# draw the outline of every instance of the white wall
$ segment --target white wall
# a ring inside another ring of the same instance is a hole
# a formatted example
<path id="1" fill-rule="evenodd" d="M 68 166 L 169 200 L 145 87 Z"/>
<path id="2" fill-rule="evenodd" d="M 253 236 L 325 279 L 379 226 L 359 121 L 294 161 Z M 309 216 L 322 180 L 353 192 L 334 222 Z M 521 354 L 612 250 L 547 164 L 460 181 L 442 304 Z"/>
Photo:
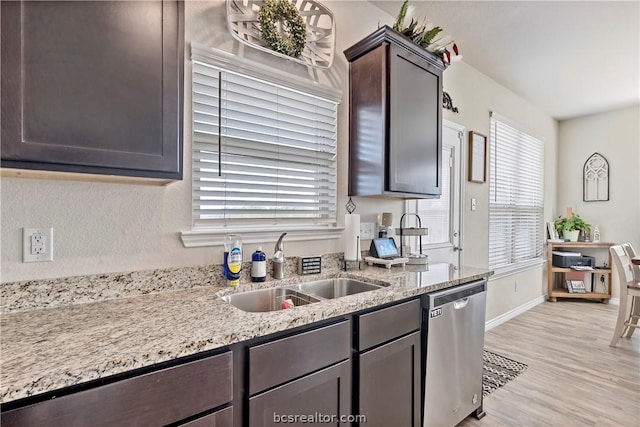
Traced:
<path id="1" fill-rule="evenodd" d="M 1 213 L 2 260 L 1 273 L 3 282 L 198 264 L 220 263 L 222 249 L 217 247 L 185 249 L 182 245 L 177 232 L 191 229 L 190 165 L 188 159 L 191 147 L 191 100 L 187 90 L 185 98 L 185 180 L 162 187 L 140 185 L 10 178 L 2 178 Z M 306 68 L 238 44 L 227 32 L 225 21 L 225 4 L 221 1 L 195 1 L 185 3 L 187 44 L 194 41 L 284 69 L 342 89 L 343 101 L 339 110 L 338 143 L 338 218 L 341 223 L 347 198 L 348 130 L 348 65 L 342 51 L 378 28 L 378 23 L 392 23 L 393 18 L 367 2 L 335 1 L 324 2 L 336 16 L 337 40 L 335 63 L 329 72 L 309 72 Z M 555 182 L 556 122 L 535 107 L 465 63 L 456 63 L 445 72 L 444 89 L 451 94 L 460 114 L 445 112 L 445 118 L 479 132 L 489 135 L 489 111 L 493 110 L 519 123 L 546 143 L 545 189 L 546 217 L 551 218 L 556 195 Z M 464 264 L 474 266 L 487 267 L 488 219 L 488 184 L 466 183 L 464 245 Z M 543 286 L 539 269 L 522 277 L 517 292 L 512 285 L 514 278 L 492 282 L 489 289 L 488 319 L 542 294 Z M 21 227 L 54 227 L 54 262 L 21 264 Z M 392 211 L 397 224 L 405 204 L 398 200 L 375 198 L 354 198 L 363 221 L 374 222 L 377 212 Z M 286 244 L 287 254 L 304 255 L 340 251 L 340 240 L 291 242 Z M 185 65 L 185 89 L 190 87 L 190 63 L 187 49 Z M 478 200 L 478 210 L 471 213 L 469 205 L 472 196 Z M 264 246 L 269 253 L 273 246 L 269 244 Z"/>
<path id="2" fill-rule="evenodd" d="M 562 121 L 559 125 L 559 139 L 558 194 L 556 215 L 564 215 L 566 207 L 570 207 L 592 225 L 599 225 L 602 241 L 618 243 L 630 242 L 636 250 L 640 249 L 640 159 L 640 108 L 634 107 Z M 583 202 L 582 170 L 585 162 L 594 152 L 598 152 L 608 160 L 610 169 L 609 186 L 609 201 Z M 619 296 L 619 289 L 614 284 L 613 291 L 614 299 Z M 600 251 L 599 264 L 605 259 L 606 251 Z"/>
<path id="3" fill-rule="evenodd" d="M 544 185 L 545 221 L 551 220 L 555 209 L 556 187 L 557 122 L 546 114 L 517 95 L 465 63 L 456 63 L 445 72 L 444 88 L 452 97 L 455 105 L 459 110 L 459 115 L 446 110 L 444 118 L 462 124 L 469 130 L 477 131 L 488 136 L 490 132 L 489 112 L 494 111 L 520 125 L 521 129 L 545 142 L 545 164 Z M 489 192 L 488 183 L 482 184 L 467 182 L 465 188 L 464 214 L 465 218 L 464 235 L 464 264 L 484 267 L 488 266 L 488 250 Z M 546 293 L 546 272 L 543 267 L 529 271 L 491 280 L 488 289 L 487 319 L 491 319 Z M 471 198 L 477 198 L 477 211 L 470 211 Z"/>
<path id="4" fill-rule="evenodd" d="M 185 103 L 184 120 L 185 180 L 162 187 L 139 185 L 15 178 L 2 178 L 1 213 L 1 278 L 3 282 L 176 266 L 221 263 L 222 247 L 184 248 L 177 233 L 191 228 L 191 191 L 189 154 L 191 150 L 191 116 L 189 43 L 193 41 L 223 50 L 340 88 L 345 93 L 339 109 L 338 144 L 338 219 L 342 224 L 347 200 L 348 130 L 348 64 L 342 51 L 375 30 L 379 22 L 391 22 L 393 18 L 366 2 L 325 2 L 336 16 L 337 42 L 334 65 L 329 72 L 311 72 L 305 67 L 241 45 L 227 32 L 225 2 L 219 1 L 189 1 L 185 3 L 185 38 L 187 45 L 185 56 Z M 54 262 L 22 264 L 22 242 L 21 231 L 22 227 L 54 227 Z M 392 211 L 396 219 L 400 218 L 405 203 L 397 200 L 354 198 L 363 221 L 373 222 L 378 211 Z M 341 251 L 340 240 L 285 243 L 286 254 L 307 255 Z M 353 16 L 369 25 L 354 26 Z M 271 255 L 273 243 L 264 245 L 266 252 Z"/>

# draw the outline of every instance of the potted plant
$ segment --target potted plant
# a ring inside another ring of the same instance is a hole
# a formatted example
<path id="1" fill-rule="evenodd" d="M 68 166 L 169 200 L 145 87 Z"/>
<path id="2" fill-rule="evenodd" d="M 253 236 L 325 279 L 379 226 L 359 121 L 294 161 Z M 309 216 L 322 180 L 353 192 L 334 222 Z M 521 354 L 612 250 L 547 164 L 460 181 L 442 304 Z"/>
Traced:
<path id="1" fill-rule="evenodd" d="M 564 217 L 560 216 L 555 220 L 554 225 L 559 234 L 565 239 L 573 242 L 577 241 L 581 231 L 585 236 L 590 232 L 591 225 L 584 221 L 579 215 L 572 213 L 570 217 Z"/>
<path id="2" fill-rule="evenodd" d="M 418 45 L 439 57 L 446 68 L 453 61 L 458 61 L 463 58 L 459 53 L 457 45 L 454 41 L 451 36 L 445 36 L 441 34 L 442 28 L 429 22 L 425 19 L 421 22 L 413 18 L 415 7 L 409 5 L 409 0 L 404 0 L 396 18 L 392 28 L 399 33 L 408 38 Z"/>

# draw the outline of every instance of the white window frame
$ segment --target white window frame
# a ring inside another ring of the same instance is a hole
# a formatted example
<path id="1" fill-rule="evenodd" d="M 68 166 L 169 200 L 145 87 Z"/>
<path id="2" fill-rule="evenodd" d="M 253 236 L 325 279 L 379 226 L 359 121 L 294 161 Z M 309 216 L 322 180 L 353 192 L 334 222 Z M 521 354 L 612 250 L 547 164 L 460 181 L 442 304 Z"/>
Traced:
<path id="1" fill-rule="evenodd" d="M 492 240 L 491 229 L 496 225 L 492 221 L 492 212 L 498 212 L 498 209 L 510 209 L 503 204 L 494 204 L 498 190 L 495 166 L 496 156 L 496 139 L 494 121 L 507 126 L 519 134 L 517 144 L 536 144 L 531 150 L 538 151 L 539 157 L 526 173 L 534 173 L 538 180 L 534 183 L 527 183 L 522 185 L 532 186 L 538 190 L 537 194 L 527 208 L 536 210 L 537 219 L 539 223 L 534 231 L 536 232 L 536 255 L 517 262 L 513 261 L 515 249 L 515 239 L 511 242 L 509 258 L 511 262 L 493 265 L 490 254 L 488 260 L 489 268 L 495 271 L 494 279 L 541 266 L 544 262 L 543 253 L 545 228 L 544 223 L 544 144 L 541 140 L 522 130 L 518 124 L 492 111 L 491 116 L 490 154 L 489 169 L 490 180 L 489 196 L 489 255 L 492 247 Z M 514 202 L 511 206 L 514 213 L 523 208 L 520 204 L 519 209 Z M 511 180 L 512 183 L 518 180 Z"/>
<path id="2" fill-rule="evenodd" d="M 236 221 L 227 219 L 203 224 L 194 220 L 191 230 L 181 232 L 180 236 L 185 247 L 209 246 L 223 244 L 225 235 L 232 233 L 242 233 L 244 243 L 264 243 L 275 242 L 282 232 L 287 232 L 287 241 L 326 240 L 340 237 L 343 227 L 337 227 L 335 220 L 328 223 L 317 223 L 313 220 L 297 220 L 295 224 L 277 223 L 272 225 L 263 221 L 258 225 L 251 225 L 251 221 L 241 220 Z M 265 81 L 307 94 L 326 99 L 339 104 L 342 98 L 341 91 L 289 73 L 215 49 L 192 42 L 191 47 L 191 55 L 192 63 L 197 62 Z M 193 95 L 193 83 L 190 79 L 186 81 L 189 92 Z M 193 150 L 186 147 L 186 152 L 190 153 L 189 160 L 193 163 L 191 154 Z"/>
<path id="3" fill-rule="evenodd" d="M 447 191 L 449 192 L 447 213 L 448 217 L 448 228 L 446 231 L 449 236 L 449 241 L 445 242 L 430 243 L 424 242 L 429 239 L 423 238 L 422 248 L 424 253 L 429 250 L 447 248 L 454 245 L 453 239 L 454 217 L 454 211 L 453 213 L 455 191 L 451 191 L 452 189 L 451 177 L 450 176 Z M 431 201 L 439 201 L 441 198 L 429 198 L 425 199 L 418 199 L 405 201 L 405 212 L 418 215 L 420 214 L 418 206 L 421 201 L 428 203 Z M 418 227 L 418 222 L 416 216 L 412 215 L 406 218 L 405 227 Z M 412 252 L 417 252 L 419 248 L 419 241 L 418 237 L 411 237 L 410 242 Z M 433 227 L 427 227 L 427 218 L 423 214 L 421 218 L 422 226 L 429 228 L 429 234 L 433 232 Z M 450 163 L 452 160 L 451 153 L 446 158 Z M 443 192 L 445 191 L 444 180 L 443 176 Z M 442 152 L 444 163 L 445 159 L 443 148 Z M 455 173 L 456 171 L 449 169 L 451 173 Z M 443 166 L 443 174 L 445 168 Z"/>

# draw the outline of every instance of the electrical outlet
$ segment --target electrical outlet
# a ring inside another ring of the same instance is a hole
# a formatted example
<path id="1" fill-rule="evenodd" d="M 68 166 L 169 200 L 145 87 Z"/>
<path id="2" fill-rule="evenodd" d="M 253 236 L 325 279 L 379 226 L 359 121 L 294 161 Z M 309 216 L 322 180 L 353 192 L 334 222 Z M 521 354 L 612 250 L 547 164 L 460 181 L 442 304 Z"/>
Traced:
<path id="1" fill-rule="evenodd" d="M 44 245 L 45 239 L 43 235 L 39 233 L 36 233 L 31 235 L 31 243 L 30 254 L 33 255 L 40 255 L 44 253 L 45 249 Z"/>
<path id="2" fill-rule="evenodd" d="M 41 262 L 52 261 L 53 257 L 53 228 L 23 228 L 23 262 Z"/>
<path id="3" fill-rule="evenodd" d="M 364 223 L 364 222 L 360 224 L 360 240 L 370 240 L 374 238 L 375 237 L 374 232 L 375 228 L 375 224 L 373 223 Z"/>

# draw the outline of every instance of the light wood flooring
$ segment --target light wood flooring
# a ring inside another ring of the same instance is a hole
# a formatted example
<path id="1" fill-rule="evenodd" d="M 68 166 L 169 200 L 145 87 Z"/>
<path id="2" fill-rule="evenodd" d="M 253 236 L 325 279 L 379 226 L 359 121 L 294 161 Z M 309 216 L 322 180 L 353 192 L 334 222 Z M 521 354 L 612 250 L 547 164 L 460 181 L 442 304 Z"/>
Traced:
<path id="1" fill-rule="evenodd" d="M 559 301 L 554 303 L 546 302 L 493 329 L 486 334 L 485 348 L 528 365 L 528 369 L 515 379 L 486 397 L 483 405 L 488 415 L 481 420 L 469 417 L 459 425 L 464 427 L 513 426 L 640 426 L 640 330 L 631 339 L 621 338 L 616 348 L 609 347 L 618 307 L 586 301 L 582 302 Z"/>

